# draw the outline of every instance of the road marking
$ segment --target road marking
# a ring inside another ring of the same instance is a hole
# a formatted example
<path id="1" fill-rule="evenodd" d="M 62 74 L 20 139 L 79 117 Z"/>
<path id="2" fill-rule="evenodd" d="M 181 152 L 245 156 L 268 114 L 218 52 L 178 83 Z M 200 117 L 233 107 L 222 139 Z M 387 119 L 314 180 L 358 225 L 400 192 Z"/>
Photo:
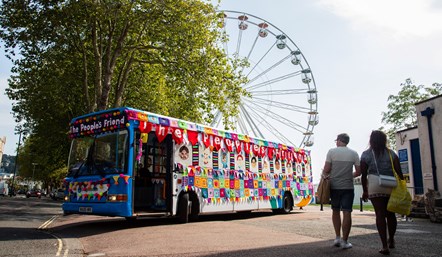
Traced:
<path id="1" fill-rule="evenodd" d="M 53 236 L 57 238 L 58 244 L 58 249 L 56 255 L 56 256 L 60 256 L 63 246 L 63 244 L 62 240 L 58 237 L 52 234 Z"/>
<path id="2" fill-rule="evenodd" d="M 63 243 L 62 239 L 57 236 L 57 235 L 44 231 L 43 232 L 47 234 L 48 234 L 57 239 L 58 244 L 58 248 L 57 251 L 56 256 L 60 256 L 61 252 L 63 248 Z M 66 249 L 64 257 L 65 255 L 66 257 L 66 251 L 69 249 Z"/>
<path id="3" fill-rule="evenodd" d="M 59 216 L 57 215 L 55 215 L 52 217 L 44 223 L 37 229 L 39 230 L 46 230 L 49 225 Z"/>
<path id="4" fill-rule="evenodd" d="M 63 256 L 66 257 L 68 256 L 69 249 L 66 249 Z"/>

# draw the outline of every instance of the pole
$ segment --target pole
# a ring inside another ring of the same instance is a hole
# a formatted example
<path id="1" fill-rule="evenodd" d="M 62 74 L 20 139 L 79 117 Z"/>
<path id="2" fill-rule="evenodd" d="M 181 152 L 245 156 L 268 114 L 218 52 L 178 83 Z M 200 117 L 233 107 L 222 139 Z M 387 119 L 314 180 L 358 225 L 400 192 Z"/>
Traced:
<path id="1" fill-rule="evenodd" d="M 17 148 L 16 156 L 15 161 L 14 172 L 12 180 L 11 193 L 10 195 L 12 196 L 15 195 L 15 190 L 14 181 L 16 176 L 16 172 L 18 161 L 19 151 L 21 140 L 22 129 L 21 131 L 20 129 L 19 134 L 19 138 Z"/>
<path id="2" fill-rule="evenodd" d="M 34 190 L 35 186 L 34 174 L 35 172 L 35 166 L 38 164 L 36 163 L 32 163 L 33 167 L 32 180 L 32 185 L 33 185 L 32 187 Z"/>
<path id="3" fill-rule="evenodd" d="M 432 167 L 433 182 L 434 190 L 438 192 L 438 187 L 437 174 L 436 169 L 437 169 L 435 161 L 435 157 L 434 146 L 432 128 L 431 118 L 434 113 L 435 113 L 435 109 L 433 108 L 428 107 L 423 111 L 421 111 L 421 115 L 426 117 L 427 118 L 428 132 L 429 136 L 430 154 L 431 161 Z"/>

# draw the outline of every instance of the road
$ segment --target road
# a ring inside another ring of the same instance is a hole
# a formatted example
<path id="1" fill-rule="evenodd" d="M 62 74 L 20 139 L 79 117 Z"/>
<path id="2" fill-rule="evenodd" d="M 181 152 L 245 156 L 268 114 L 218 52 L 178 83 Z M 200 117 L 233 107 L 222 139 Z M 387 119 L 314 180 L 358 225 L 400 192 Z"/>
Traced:
<path id="1" fill-rule="evenodd" d="M 71 215 L 67 216 L 58 215 L 44 230 L 36 230 L 38 224 L 50 219 L 57 209 L 52 207 L 61 204 L 50 200 L 42 200 L 47 203 L 38 205 L 36 210 L 42 209 L 44 214 L 31 216 L 32 221 L 14 221 L 13 215 L 9 216 L 11 224 L 16 224 L 9 228 L 9 232 L 19 228 L 26 233 L 35 233 L 35 237 L 20 238 L 20 233 L 10 239 L 25 255 L 19 255 L 9 249 L 5 256 L 44 256 L 44 254 L 34 255 L 27 245 L 31 243 L 45 246 L 51 253 L 45 256 L 56 256 L 57 248 L 59 256 L 197 256 L 338 256 L 383 256 L 376 252 L 380 247 L 380 241 L 375 226 L 374 213 L 355 210 L 353 214 L 353 223 L 350 240 L 353 244 L 353 249 L 345 250 L 331 246 L 334 236 L 331 220 L 331 210 L 326 206 L 322 212 L 318 206 L 308 206 L 301 210 L 297 210 L 287 215 L 274 215 L 270 212 L 254 212 L 247 214 L 202 215 L 199 222 L 184 224 L 177 224 L 174 219 L 147 218 L 129 222 L 121 218 Z M 442 256 L 441 224 L 435 224 L 426 219 L 415 219 L 411 221 L 399 221 L 396 239 L 397 247 L 392 251 L 391 256 Z M 0 230 L 4 231 L 3 212 Z M 59 245 L 57 238 L 62 241 L 61 250 Z M 4 237 L 0 236 L 0 240 L 4 241 Z"/>
<path id="2" fill-rule="evenodd" d="M 23 194 L 15 197 L 0 197 L 0 256 L 56 256 L 60 256 L 63 245 L 63 240 L 43 229 L 61 215 L 61 201 L 57 202 L 45 197 L 40 199 L 36 198 L 26 198 Z M 81 251 L 78 256 L 83 256 Z"/>

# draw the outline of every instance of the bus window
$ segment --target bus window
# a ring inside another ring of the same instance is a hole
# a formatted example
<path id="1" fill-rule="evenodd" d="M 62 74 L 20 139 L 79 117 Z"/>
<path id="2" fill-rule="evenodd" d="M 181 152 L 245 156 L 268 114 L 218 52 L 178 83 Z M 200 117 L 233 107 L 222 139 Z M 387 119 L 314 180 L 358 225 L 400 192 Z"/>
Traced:
<path id="1" fill-rule="evenodd" d="M 127 131 L 123 130 L 118 133 L 106 134 L 98 136 L 94 138 L 90 137 L 78 138 L 74 139 L 71 146 L 71 152 L 69 160 L 69 176 L 94 175 L 100 175 L 116 173 L 125 173 L 125 166 L 127 142 Z"/>

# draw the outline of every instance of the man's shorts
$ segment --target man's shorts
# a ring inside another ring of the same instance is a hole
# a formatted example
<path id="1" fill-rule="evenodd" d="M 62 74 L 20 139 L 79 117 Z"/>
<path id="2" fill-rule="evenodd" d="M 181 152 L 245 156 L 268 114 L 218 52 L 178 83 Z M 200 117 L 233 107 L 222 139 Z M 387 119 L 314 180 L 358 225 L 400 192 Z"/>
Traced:
<path id="1" fill-rule="evenodd" d="M 354 189 L 332 189 L 330 194 L 331 198 L 331 208 L 334 210 L 345 211 L 352 212 L 352 209 L 354 197 Z"/>

